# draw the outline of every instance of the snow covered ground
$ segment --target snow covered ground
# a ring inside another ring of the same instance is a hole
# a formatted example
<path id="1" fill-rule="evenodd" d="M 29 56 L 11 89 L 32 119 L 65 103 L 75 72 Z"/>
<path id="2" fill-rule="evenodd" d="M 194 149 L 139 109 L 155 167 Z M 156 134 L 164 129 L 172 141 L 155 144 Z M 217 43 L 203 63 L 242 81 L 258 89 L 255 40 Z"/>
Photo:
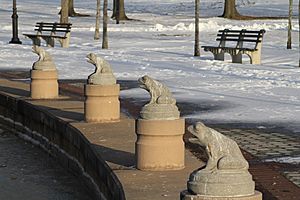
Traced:
<path id="1" fill-rule="evenodd" d="M 128 17 L 135 20 L 127 21 L 118 25 L 111 20 L 109 26 L 109 50 L 101 50 L 101 41 L 93 40 L 95 21 L 95 0 L 75 1 L 77 12 L 91 14 L 91 17 L 69 18 L 73 24 L 70 48 L 65 49 L 58 46 L 54 48 L 46 48 L 52 55 L 59 71 L 59 78 L 64 79 L 85 79 L 94 70 L 92 65 L 86 62 L 85 56 L 92 51 L 106 58 L 112 65 L 116 76 L 120 80 L 135 80 L 146 74 L 165 83 L 171 90 L 178 101 L 199 104 L 205 103 L 210 109 L 190 113 L 183 117 L 200 119 L 212 123 L 248 123 L 255 124 L 259 127 L 268 124 L 283 126 L 292 130 L 296 133 L 300 133 L 300 77 L 298 39 L 299 28 L 298 23 L 296 1 L 294 6 L 293 33 L 293 50 L 286 50 L 287 30 L 287 20 L 264 20 L 242 21 L 229 20 L 216 17 L 222 14 L 223 0 L 201 0 L 200 39 L 202 45 L 211 45 L 216 44 L 215 38 L 217 30 L 226 28 L 239 29 L 243 28 L 256 30 L 263 29 L 267 31 L 264 38 L 261 65 L 250 65 L 248 57 L 244 56 L 245 64 L 231 64 L 228 54 L 225 62 L 213 60 L 212 54 L 201 50 L 201 57 L 193 57 L 194 33 L 194 0 L 126 0 L 126 9 Z M 27 32 L 32 32 L 35 22 L 40 21 L 50 22 L 59 21 L 58 13 L 61 0 L 40 1 L 36 0 L 18 1 L 19 27 L 19 37 L 22 41 L 23 45 L 16 45 L 8 44 L 11 38 L 11 18 L 12 2 L 8 0 L 1 0 L 0 7 L 0 69 L 30 69 L 37 56 L 31 52 L 31 40 L 25 39 L 22 33 Z M 287 16 L 288 10 L 288 0 L 237 0 L 239 10 L 242 14 L 258 16 Z M 146 92 L 138 88 L 124 91 L 120 95 L 127 97 L 148 98 Z"/>

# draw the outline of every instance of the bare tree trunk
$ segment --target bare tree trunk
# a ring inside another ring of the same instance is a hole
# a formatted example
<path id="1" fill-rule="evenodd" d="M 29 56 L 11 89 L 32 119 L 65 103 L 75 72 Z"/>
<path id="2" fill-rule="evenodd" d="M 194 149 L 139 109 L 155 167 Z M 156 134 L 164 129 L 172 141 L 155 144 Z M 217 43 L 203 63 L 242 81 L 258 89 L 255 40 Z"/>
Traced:
<path id="1" fill-rule="evenodd" d="M 100 38 L 100 30 L 99 32 L 100 26 L 100 0 L 97 0 L 97 5 L 96 18 L 95 31 L 94 38 L 95 40 L 99 40 Z"/>
<path id="2" fill-rule="evenodd" d="M 200 4 L 200 0 L 195 0 L 195 41 L 194 52 L 194 56 L 200 56 L 199 41 L 199 14 Z"/>
<path id="3" fill-rule="evenodd" d="M 108 41 L 107 28 L 108 18 L 107 14 L 108 0 L 104 0 L 103 3 L 103 36 L 102 45 L 102 49 L 108 49 Z"/>
<path id="4" fill-rule="evenodd" d="M 225 0 L 224 11 L 221 17 L 232 19 L 238 18 L 240 15 L 236 8 L 236 0 Z"/>
<path id="5" fill-rule="evenodd" d="M 288 34 L 287 45 L 287 49 L 292 49 L 292 38 L 291 34 L 292 28 L 292 14 L 293 4 L 293 0 L 289 0 L 289 10 L 288 25 Z"/>
<path id="6" fill-rule="evenodd" d="M 61 0 L 61 12 L 60 19 L 60 23 L 68 23 L 68 6 L 69 0 Z"/>
<path id="7" fill-rule="evenodd" d="M 298 5 L 298 19 L 299 29 L 300 27 L 300 0 L 299 0 Z M 300 66 L 300 29 L 298 34 L 299 36 L 299 68 Z"/>
<path id="8" fill-rule="evenodd" d="M 69 0 L 69 16 L 74 17 L 74 16 L 78 16 L 78 13 L 75 12 L 74 5 L 74 0 Z"/>
<path id="9" fill-rule="evenodd" d="M 119 2 L 120 4 L 120 0 L 114 0 L 114 5 L 118 5 L 116 6 L 115 7 L 113 10 L 115 13 L 116 24 L 119 24 L 120 18 L 120 9 L 119 4 L 120 6 Z"/>
<path id="10" fill-rule="evenodd" d="M 113 18 L 117 20 L 128 20 L 128 18 L 125 13 L 125 5 L 124 0 L 113 0 L 113 13 L 112 18 Z"/>
<path id="11" fill-rule="evenodd" d="M 68 16 L 73 17 L 85 17 L 90 15 L 87 14 L 81 14 L 76 12 L 74 8 L 74 0 L 68 0 Z M 61 11 L 58 13 L 61 14 Z"/>

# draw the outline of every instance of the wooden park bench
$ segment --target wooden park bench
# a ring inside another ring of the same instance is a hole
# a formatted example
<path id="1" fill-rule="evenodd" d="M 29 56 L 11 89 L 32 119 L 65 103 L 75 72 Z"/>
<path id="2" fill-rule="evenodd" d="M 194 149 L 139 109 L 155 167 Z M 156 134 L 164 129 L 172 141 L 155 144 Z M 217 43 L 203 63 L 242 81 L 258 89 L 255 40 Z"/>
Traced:
<path id="1" fill-rule="evenodd" d="M 209 51 L 213 53 L 215 60 L 224 60 L 224 53 L 228 53 L 231 55 L 233 63 L 242 63 L 242 54 L 247 54 L 250 58 L 250 64 L 261 64 L 261 53 L 263 36 L 265 32 L 265 30 L 254 31 L 250 31 L 245 29 L 239 30 L 233 30 L 225 29 L 223 30 L 219 30 L 218 32 L 216 41 L 220 41 L 218 46 L 202 46 L 204 49 L 204 51 Z"/>
<path id="2" fill-rule="evenodd" d="M 70 33 L 72 24 L 68 23 L 59 23 L 55 22 L 53 23 L 37 22 L 34 30 L 38 32 L 34 34 L 28 34 L 26 33 L 22 34 L 29 38 L 33 41 L 33 45 L 36 45 L 40 46 L 41 44 L 41 39 L 45 40 L 47 44 L 47 46 L 54 47 L 55 40 L 59 41 L 62 47 L 69 47 Z"/>

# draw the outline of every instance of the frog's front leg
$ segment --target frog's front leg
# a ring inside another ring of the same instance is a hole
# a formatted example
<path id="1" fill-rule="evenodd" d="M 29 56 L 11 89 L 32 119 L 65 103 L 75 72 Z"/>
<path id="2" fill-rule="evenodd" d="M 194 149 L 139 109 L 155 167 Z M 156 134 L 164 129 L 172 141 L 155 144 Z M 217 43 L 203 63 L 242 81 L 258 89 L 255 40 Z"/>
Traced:
<path id="1" fill-rule="evenodd" d="M 208 160 L 206 166 L 205 170 L 206 169 L 210 171 L 214 171 L 217 170 L 217 164 L 218 160 L 217 155 L 216 155 L 213 153 L 214 151 L 213 147 L 209 144 L 206 147 L 206 151 L 208 155 Z"/>

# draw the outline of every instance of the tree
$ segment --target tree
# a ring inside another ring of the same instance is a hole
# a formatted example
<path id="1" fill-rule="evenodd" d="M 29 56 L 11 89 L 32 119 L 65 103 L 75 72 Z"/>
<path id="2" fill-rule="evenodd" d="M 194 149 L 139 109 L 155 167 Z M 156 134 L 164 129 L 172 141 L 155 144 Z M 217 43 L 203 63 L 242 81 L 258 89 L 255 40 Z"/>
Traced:
<path id="1" fill-rule="evenodd" d="M 69 16 L 74 17 L 74 16 L 78 16 L 78 13 L 75 12 L 74 5 L 74 0 L 69 0 Z"/>
<path id="2" fill-rule="evenodd" d="M 289 0 L 289 10 L 288 25 L 288 34 L 287 45 L 287 49 L 292 49 L 292 40 L 291 42 L 292 38 L 291 34 L 292 28 L 292 14 L 293 4 L 293 0 Z"/>
<path id="3" fill-rule="evenodd" d="M 236 0 L 225 0 L 224 11 L 221 17 L 232 19 L 236 19 L 241 17 L 241 16 L 237 10 L 236 7 Z"/>
<path id="4" fill-rule="evenodd" d="M 67 0 L 68 2 L 68 16 L 73 17 L 79 17 L 82 16 L 80 17 L 90 16 L 86 14 L 81 14 L 76 12 L 74 8 L 74 0 Z M 61 14 L 61 11 L 58 13 Z M 65 0 L 61 0 L 63 1 Z"/>
<path id="5" fill-rule="evenodd" d="M 124 0 L 113 0 L 113 13 L 112 18 L 117 20 L 117 24 L 119 20 L 128 20 L 128 18 L 125 13 L 125 7 Z"/>
<path id="6" fill-rule="evenodd" d="M 60 23 L 68 23 L 68 1 L 70 0 L 61 0 L 61 12 L 60 12 L 61 14 L 60 19 Z"/>
<path id="7" fill-rule="evenodd" d="M 298 5 L 298 22 L 300 28 L 300 0 L 299 0 Z M 298 35 L 299 33 L 299 51 L 298 49 L 299 53 L 299 68 L 300 66 L 300 29 Z"/>
<path id="8" fill-rule="evenodd" d="M 195 0 L 195 41 L 194 52 L 194 56 L 200 56 L 199 41 L 199 12 L 200 4 L 200 0 Z"/>
<path id="9" fill-rule="evenodd" d="M 223 14 L 219 17 L 229 18 L 227 19 L 245 20 L 263 19 L 283 19 L 282 17 L 270 16 L 258 16 L 260 17 L 254 16 L 249 16 L 241 15 L 238 11 L 236 7 L 236 0 L 224 0 L 224 9 Z M 243 3 L 245 3 L 244 0 L 239 0 Z M 246 3 L 249 3 L 249 0 L 246 0 Z"/>
<path id="10" fill-rule="evenodd" d="M 108 43 L 107 28 L 108 18 L 107 14 L 108 0 L 104 0 L 103 3 L 103 36 L 102 45 L 102 49 L 108 49 Z"/>
<path id="11" fill-rule="evenodd" d="M 95 31 L 94 38 L 95 40 L 99 40 L 100 38 L 100 30 L 99 32 L 100 26 L 100 0 L 97 0 L 97 5 L 96 18 Z"/>

